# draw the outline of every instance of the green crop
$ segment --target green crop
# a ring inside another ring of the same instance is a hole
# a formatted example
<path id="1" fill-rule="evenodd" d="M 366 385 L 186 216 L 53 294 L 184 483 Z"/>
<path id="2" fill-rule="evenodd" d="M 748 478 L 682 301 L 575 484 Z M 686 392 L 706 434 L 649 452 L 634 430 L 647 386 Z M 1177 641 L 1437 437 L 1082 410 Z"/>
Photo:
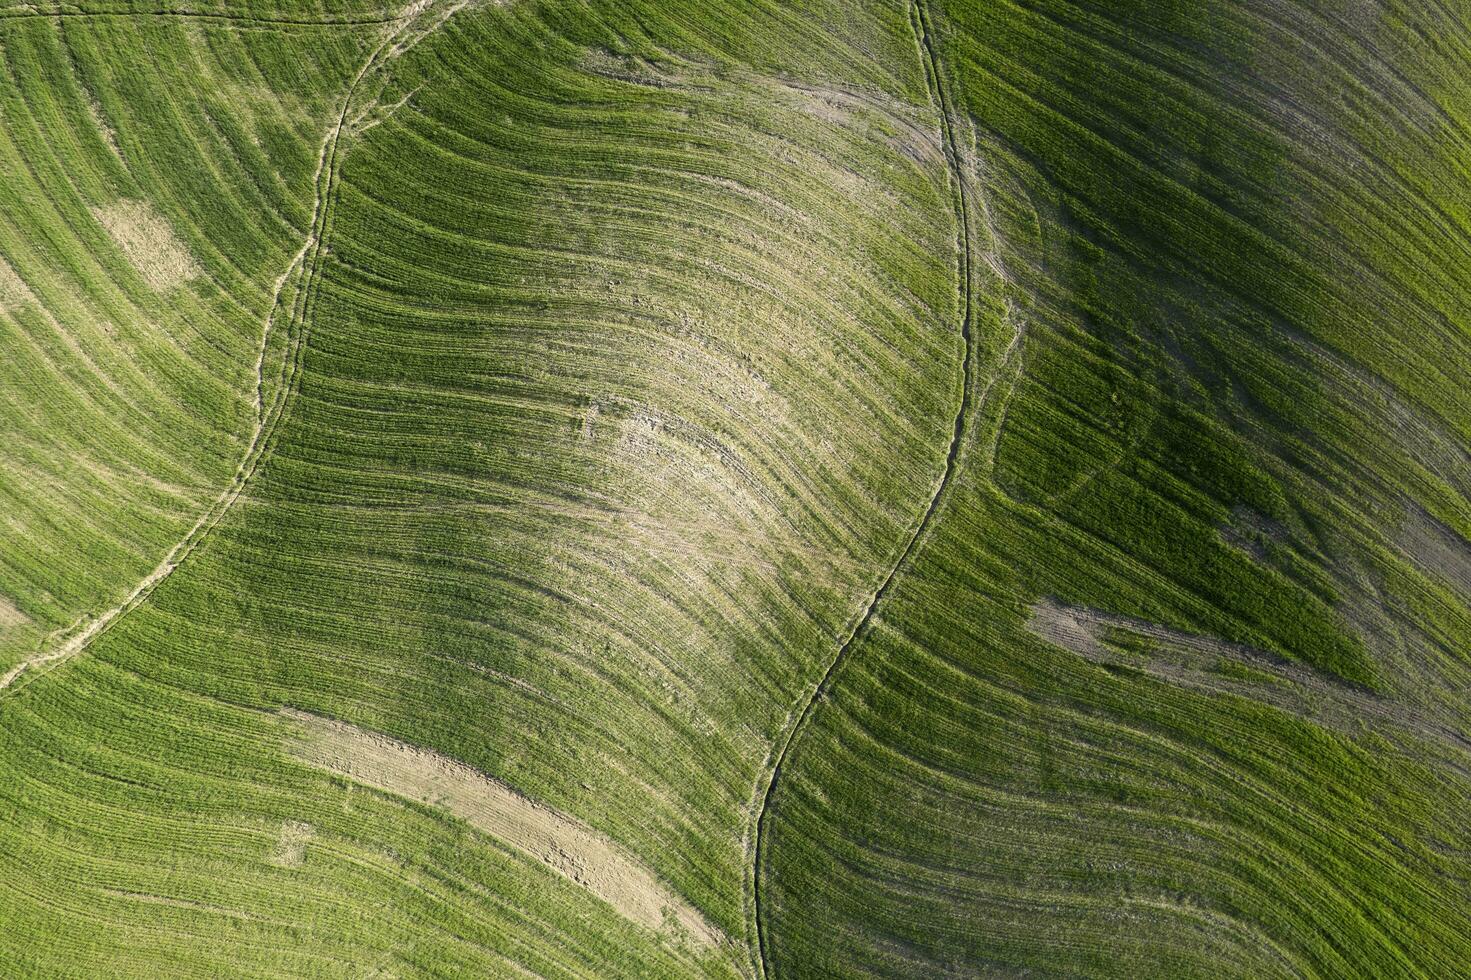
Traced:
<path id="1" fill-rule="evenodd" d="M 1471 642 L 1471 493 L 1464 26 L 1438 8 L 927 0 L 484 0 L 37 4 L 0 1 L 0 950 L 3 976 L 1459 976 L 1470 970 L 1465 669 Z M 631 894 L 647 879 L 672 898 L 658 925 Z"/>

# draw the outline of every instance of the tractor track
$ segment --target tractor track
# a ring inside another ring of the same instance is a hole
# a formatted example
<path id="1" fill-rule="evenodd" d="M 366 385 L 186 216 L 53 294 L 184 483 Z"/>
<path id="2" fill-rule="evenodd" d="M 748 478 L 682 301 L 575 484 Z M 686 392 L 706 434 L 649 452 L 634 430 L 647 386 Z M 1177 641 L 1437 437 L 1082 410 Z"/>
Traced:
<path id="1" fill-rule="evenodd" d="M 771 975 L 769 939 L 762 915 L 762 856 L 769 823 L 770 805 L 790 751 L 806 727 L 818 703 L 828 694 L 840 669 L 870 630 L 875 614 L 900 572 L 905 568 L 936 515 L 957 469 L 970 413 L 974 349 L 972 322 L 973 291 L 971 247 L 971 206 L 963 162 L 952 123 L 951 106 L 933 37 L 925 0 L 912 0 L 910 21 L 921 53 L 931 101 L 939 113 L 945 159 L 954 191 L 955 216 L 958 226 L 958 273 L 961 308 L 959 328 L 963 349 L 961 394 L 942 474 L 910 538 L 837 652 L 799 714 L 776 755 L 758 812 L 751 872 L 755 945 L 753 964 L 759 977 Z M 1011 343 L 1014 350 L 1020 338 L 1020 330 Z"/>

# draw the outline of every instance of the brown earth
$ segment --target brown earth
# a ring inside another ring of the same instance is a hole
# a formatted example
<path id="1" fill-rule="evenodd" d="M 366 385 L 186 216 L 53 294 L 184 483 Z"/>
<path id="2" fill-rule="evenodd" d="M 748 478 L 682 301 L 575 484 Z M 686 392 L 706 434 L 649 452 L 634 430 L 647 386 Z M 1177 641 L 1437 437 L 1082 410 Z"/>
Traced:
<path id="1" fill-rule="evenodd" d="M 92 209 L 93 216 L 108 232 L 145 281 L 156 291 L 164 292 L 199 275 L 200 268 L 164 218 L 147 202 L 139 200 L 120 200 L 106 206 Z"/>

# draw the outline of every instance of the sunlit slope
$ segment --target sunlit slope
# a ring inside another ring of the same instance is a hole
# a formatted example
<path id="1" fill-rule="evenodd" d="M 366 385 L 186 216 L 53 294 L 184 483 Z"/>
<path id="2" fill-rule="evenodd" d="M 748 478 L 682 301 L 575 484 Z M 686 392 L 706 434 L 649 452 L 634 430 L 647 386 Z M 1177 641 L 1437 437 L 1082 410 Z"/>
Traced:
<path id="1" fill-rule="evenodd" d="M 27 17 L 0 20 L 4 77 L 0 84 L 0 197 L 0 427 L 0 675 L 37 649 L 46 633 L 71 626 L 120 600 L 184 533 L 238 465 L 254 410 L 256 358 L 274 285 L 309 224 L 312 175 L 331 97 L 357 52 L 351 36 L 307 31 L 268 36 L 176 19 L 92 20 Z"/>
<path id="2" fill-rule="evenodd" d="M 752 828 L 773 754 L 847 631 L 904 546 L 941 477 L 962 380 L 954 216 L 939 127 L 904 10 L 839 5 L 755 14 L 744 4 L 603 6 L 471 4 L 427 30 L 361 83 L 326 188 L 319 236 L 278 355 L 285 403 L 260 467 L 219 525 L 147 598 L 82 651 L 0 697 L 6 765 L 25 775 L 3 792 L 4 915 L 30 933 L 73 937 L 52 946 L 7 949 L 12 962 L 46 973 L 62 962 L 115 963 L 123 970 L 344 975 L 452 972 L 600 976 L 747 973 Z M 672 896 L 667 920 L 652 927 L 572 856 L 534 848 L 508 792 L 549 810 L 573 852 L 598 839 Z"/>
<path id="3" fill-rule="evenodd" d="M 1173 13 L 1156 5 L 935 5 L 931 17 L 967 141 L 968 177 L 993 220 L 1005 308 L 989 317 L 1022 331 L 1020 358 L 983 360 L 976 383 L 987 385 L 946 506 L 797 741 L 774 797 L 760 890 L 768 975 L 1036 973 L 1101 976 L 1454 976 L 1468 971 L 1466 651 L 1470 649 L 1465 269 L 1463 30 L 1434 11 L 1255 4 Z"/>

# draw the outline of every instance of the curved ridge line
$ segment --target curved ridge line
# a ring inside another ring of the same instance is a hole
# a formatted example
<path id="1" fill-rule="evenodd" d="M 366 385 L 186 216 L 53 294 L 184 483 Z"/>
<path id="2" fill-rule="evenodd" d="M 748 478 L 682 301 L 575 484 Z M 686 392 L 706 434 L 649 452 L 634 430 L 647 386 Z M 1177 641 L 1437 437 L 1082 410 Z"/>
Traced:
<path id="1" fill-rule="evenodd" d="M 52 651 L 39 653 L 18 663 L 0 678 L 0 695 L 28 670 L 48 664 L 57 664 L 78 655 L 126 614 L 146 602 L 152 592 L 192 554 L 233 507 L 256 472 L 282 416 L 297 379 L 309 311 L 319 285 L 322 249 L 330 211 L 342 131 L 349 128 L 348 117 L 354 98 L 363 79 L 378 66 L 385 51 L 399 52 L 406 48 L 393 46 L 405 28 L 401 27 L 384 38 L 356 74 L 344 96 L 338 120 L 324 140 L 319 156 L 316 178 L 318 189 L 309 236 L 284 273 L 277 279 L 256 364 L 255 427 L 245 454 L 231 481 L 168 554 L 120 603 L 104 611 Z M 264 403 L 264 376 L 265 360 L 286 284 L 301 270 L 305 270 L 302 282 L 293 295 L 291 319 L 288 324 L 288 345 L 283 361 L 284 384 L 268 408 Z M 392 23 L 410 22 L 432 5 L 433 0 L 413 0 Z M 431 32 L 441 26 L 465 4 L 460 3 L 428 28 Z M 293 333 L 289 329 L 299 322 L 301 327 Z"/>
<path id="2" fill-rule="evenodd" d="M 929 17 L 923 0 L 912 0 L 910 23 L 922 53 L 930 98 L 939 112 L 947 168 L 954 183 L 959 251 L 958 263 L 962 306 L 959 328 L 964 348 L 962 364 L 962 390 L 943 472 L 909 540 L 834 657 L 806 703 L 776 757 L 758 812 L 752 873 L 758 976 L 768 977 L 768 936 L 763 924 L 761 906 L 762 854 L 770 804 L 786 759 L 819 701 L 827 694 L 838 671 L 860 639 L 867 636 L 879 605 L 911 556 L 937 512 L 956 469 L 963 444 L 971 397 L 974 337 L 971 328 L 973 297 L 970 210 L 964 171 L 951 120 L 951 108 L 937 54 L 932 42 Z M 1018 330 L 1004 356 L 1008 360 L 1022 336 Z"/>

